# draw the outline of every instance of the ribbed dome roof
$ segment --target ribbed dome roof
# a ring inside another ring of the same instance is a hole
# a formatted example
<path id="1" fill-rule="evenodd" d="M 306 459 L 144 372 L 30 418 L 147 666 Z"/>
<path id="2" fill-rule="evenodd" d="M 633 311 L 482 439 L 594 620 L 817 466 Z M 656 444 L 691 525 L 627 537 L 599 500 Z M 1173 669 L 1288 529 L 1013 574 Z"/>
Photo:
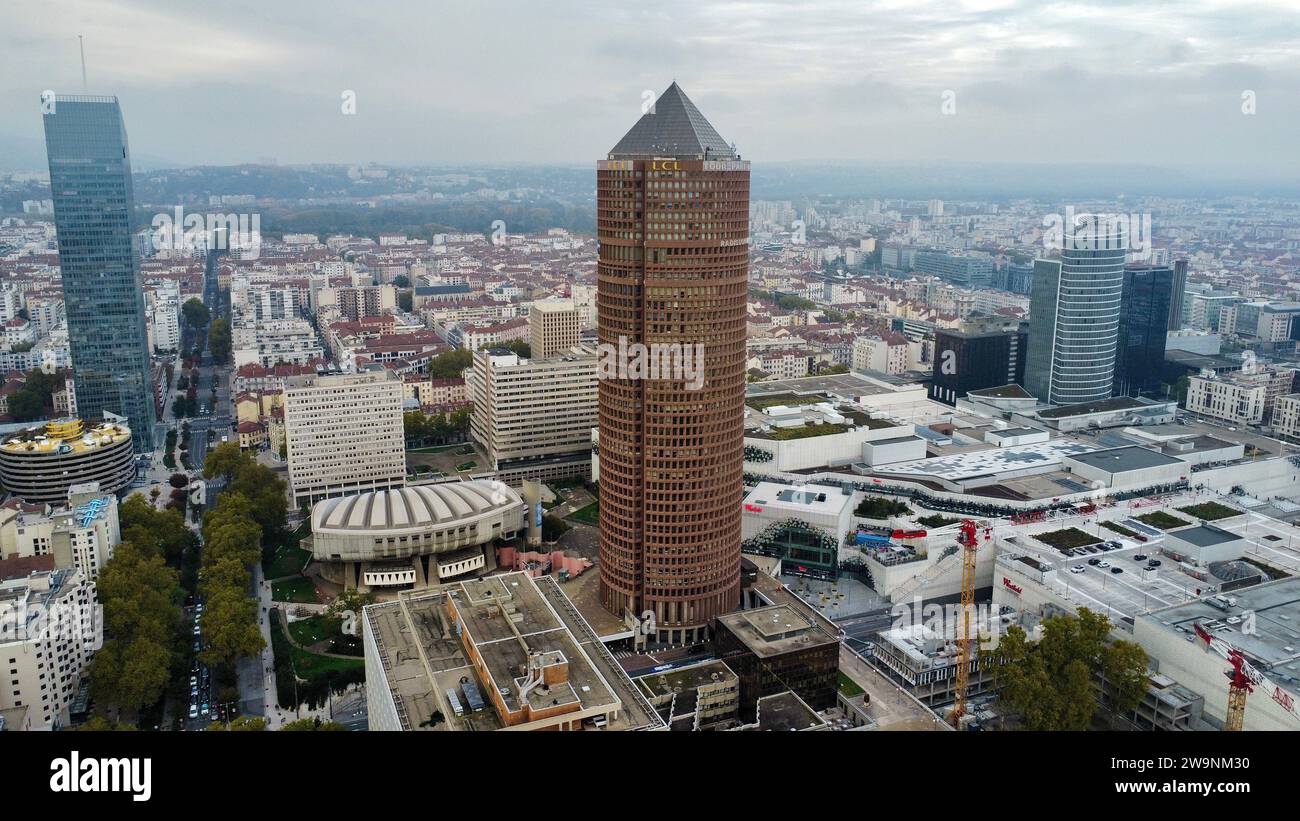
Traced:
<path id="1" fill-rule="evenodd" d="M 399 530 L 447 523 L 522 504 L 518 493 L 503 483 L 493 480 L 468 481 L 422 485 L 387 491 L 375 491 L 321 501 L 312 510 L 312 530 Z"/>

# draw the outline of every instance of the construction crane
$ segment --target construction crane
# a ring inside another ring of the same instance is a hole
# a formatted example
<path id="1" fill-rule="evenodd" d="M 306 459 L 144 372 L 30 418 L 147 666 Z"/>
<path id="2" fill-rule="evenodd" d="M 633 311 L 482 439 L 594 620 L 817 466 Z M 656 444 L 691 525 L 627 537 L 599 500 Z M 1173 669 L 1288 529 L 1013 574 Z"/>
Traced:
<path id="1" fill-rule="evenodd" d="M 1215 636 L 1199 622 L 1192 624 L 1196 635 L 1205 645 L 1207 650 L 1212 650 L 1228 661 L 1232 668 L 1224 673 L 1230 681 L 1224 727 L 1224 731 L 1240 731 L 1243 727 L 1247 697 L 1258 686 L 1270 692 L 1272 699 L 1285 709 L 1296 721 L 1300 720 L 1292 694 L 1273 683 L 1247 661 L 1243 653 L 1226 641 Z"/>
<path id="2" fill-rule="evenodd" d="M 958 541 L 962 552 L 962 575 L 957 643 L 958 651 L 955 692 L 956 700 L 948 720 L 959 729 L 961 720 L 966 711 L 966 694 L 968 685 L 972 646 L 974 642 L 971 623 L 974 601 L 977 551 L 979 540 L 979 527 L 975 521 L 969 519 L 962 522 L 959 529 Z"/>

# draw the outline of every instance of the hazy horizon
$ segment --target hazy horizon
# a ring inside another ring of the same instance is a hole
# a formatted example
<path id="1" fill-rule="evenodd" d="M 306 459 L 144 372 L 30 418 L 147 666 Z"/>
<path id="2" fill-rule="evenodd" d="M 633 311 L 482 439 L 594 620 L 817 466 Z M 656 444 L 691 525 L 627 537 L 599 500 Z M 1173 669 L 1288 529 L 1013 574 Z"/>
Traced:
<path id="1" fill-rule="evenodd" d="M 658 94 L 675 78 L 724 137 L 757 162 L 973 162 L 1146 164 L 1263 179 L 1300 168 L 1293 136 L 1300 128 L 1300 101 L 1292 88 L 1300 66 L 1300 10 L 1285 2 L 1233 3 L 1211 0 L 1151 9 L 1129 4 L 974 0 L 957 3 L 863 2 L 695 4 L 669 0 L 650 9 L 597 9 L 577 3 L 519 4 L 382 3 L 328 11 L 306 2 L 223 4 L 221 17 L 154 0 L 57 0 L 9 8 L 0 53 L 6 81 L 0 89 L 0 156 L 35 171 L 43 158 L 40 94 L 82 92 L 77 35 L 84 34 L 89 91 L 120 97 L 137 165 L 233 165 L 273 158 L 282 164 L 371 162 L 402 165 L 513 162 L 586 164 L 602 156 L 640 116 L 644 92 Z M 355 114 L 342 114 L 344 92 L 355 93 Z M 1247 91 L 1256 113 L 1242 113 Z"/>

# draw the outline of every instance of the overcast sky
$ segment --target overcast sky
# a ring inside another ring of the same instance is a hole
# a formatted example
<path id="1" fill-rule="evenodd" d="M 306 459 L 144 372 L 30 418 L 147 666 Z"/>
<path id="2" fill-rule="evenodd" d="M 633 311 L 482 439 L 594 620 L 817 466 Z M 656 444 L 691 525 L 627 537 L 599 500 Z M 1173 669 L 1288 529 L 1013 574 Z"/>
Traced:
<path id="1" fill-rule="evenodd" d="M 42 140 L 39 94 L 82 90 L 76 35 L 85 35 L 90 92 L 118 94 L 122 101 L 134 155 L 187 164 L 233 164 L 272 156 L 280 162 L 592 162 L 608 150 L 639 116 L 643 90 L 659 92 L 675 78 L 722 134 L 752 160 L 1128 162 L 1217 166 L 1260 177 L 1300 168 L 1300 2 L 1213 0 L 1171 3 L 860 0 L 792 3 L 659 0 L 650 3 L 373 0 L 352 3 L 291 0 L 196 2 L 189 0 L 0 0 L 0 146 Z M 356 115 L 340 113 L 343 91 L 356 94 Z M 1243 115 L 1243 91 L 1254 91 L 1257 114 Z M 941 113 L 947 91 L 957 113 Z"/>

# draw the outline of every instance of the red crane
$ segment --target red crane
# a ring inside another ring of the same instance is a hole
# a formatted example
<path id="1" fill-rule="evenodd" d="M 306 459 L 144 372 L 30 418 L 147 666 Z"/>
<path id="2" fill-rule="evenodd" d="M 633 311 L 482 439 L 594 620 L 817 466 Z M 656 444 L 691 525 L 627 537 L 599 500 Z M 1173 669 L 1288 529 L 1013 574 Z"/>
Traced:
<path id="1" fill-rule="evenodd" d="M 1300 721 L 1293 696 L 1287 691 L 1273 683 L 1247 661 L 1243 653 L 1226 641 L 1215 636 L 1199 623 L 1194 623 L 1193 627 L 1197 636 L 1205 645 L 1207 650 L 1213 650 L 1229 662 L 1232 668 L 1225 673 L 1230 682 L 1224 726 L 1224 731 L 1240 731 L 1243 727 L 1247 695 L 1254 691 L 1255 686 L 1260 686 L 1270 693 L 1272 699 L 1284 708 L 1294 718 Z"/>

